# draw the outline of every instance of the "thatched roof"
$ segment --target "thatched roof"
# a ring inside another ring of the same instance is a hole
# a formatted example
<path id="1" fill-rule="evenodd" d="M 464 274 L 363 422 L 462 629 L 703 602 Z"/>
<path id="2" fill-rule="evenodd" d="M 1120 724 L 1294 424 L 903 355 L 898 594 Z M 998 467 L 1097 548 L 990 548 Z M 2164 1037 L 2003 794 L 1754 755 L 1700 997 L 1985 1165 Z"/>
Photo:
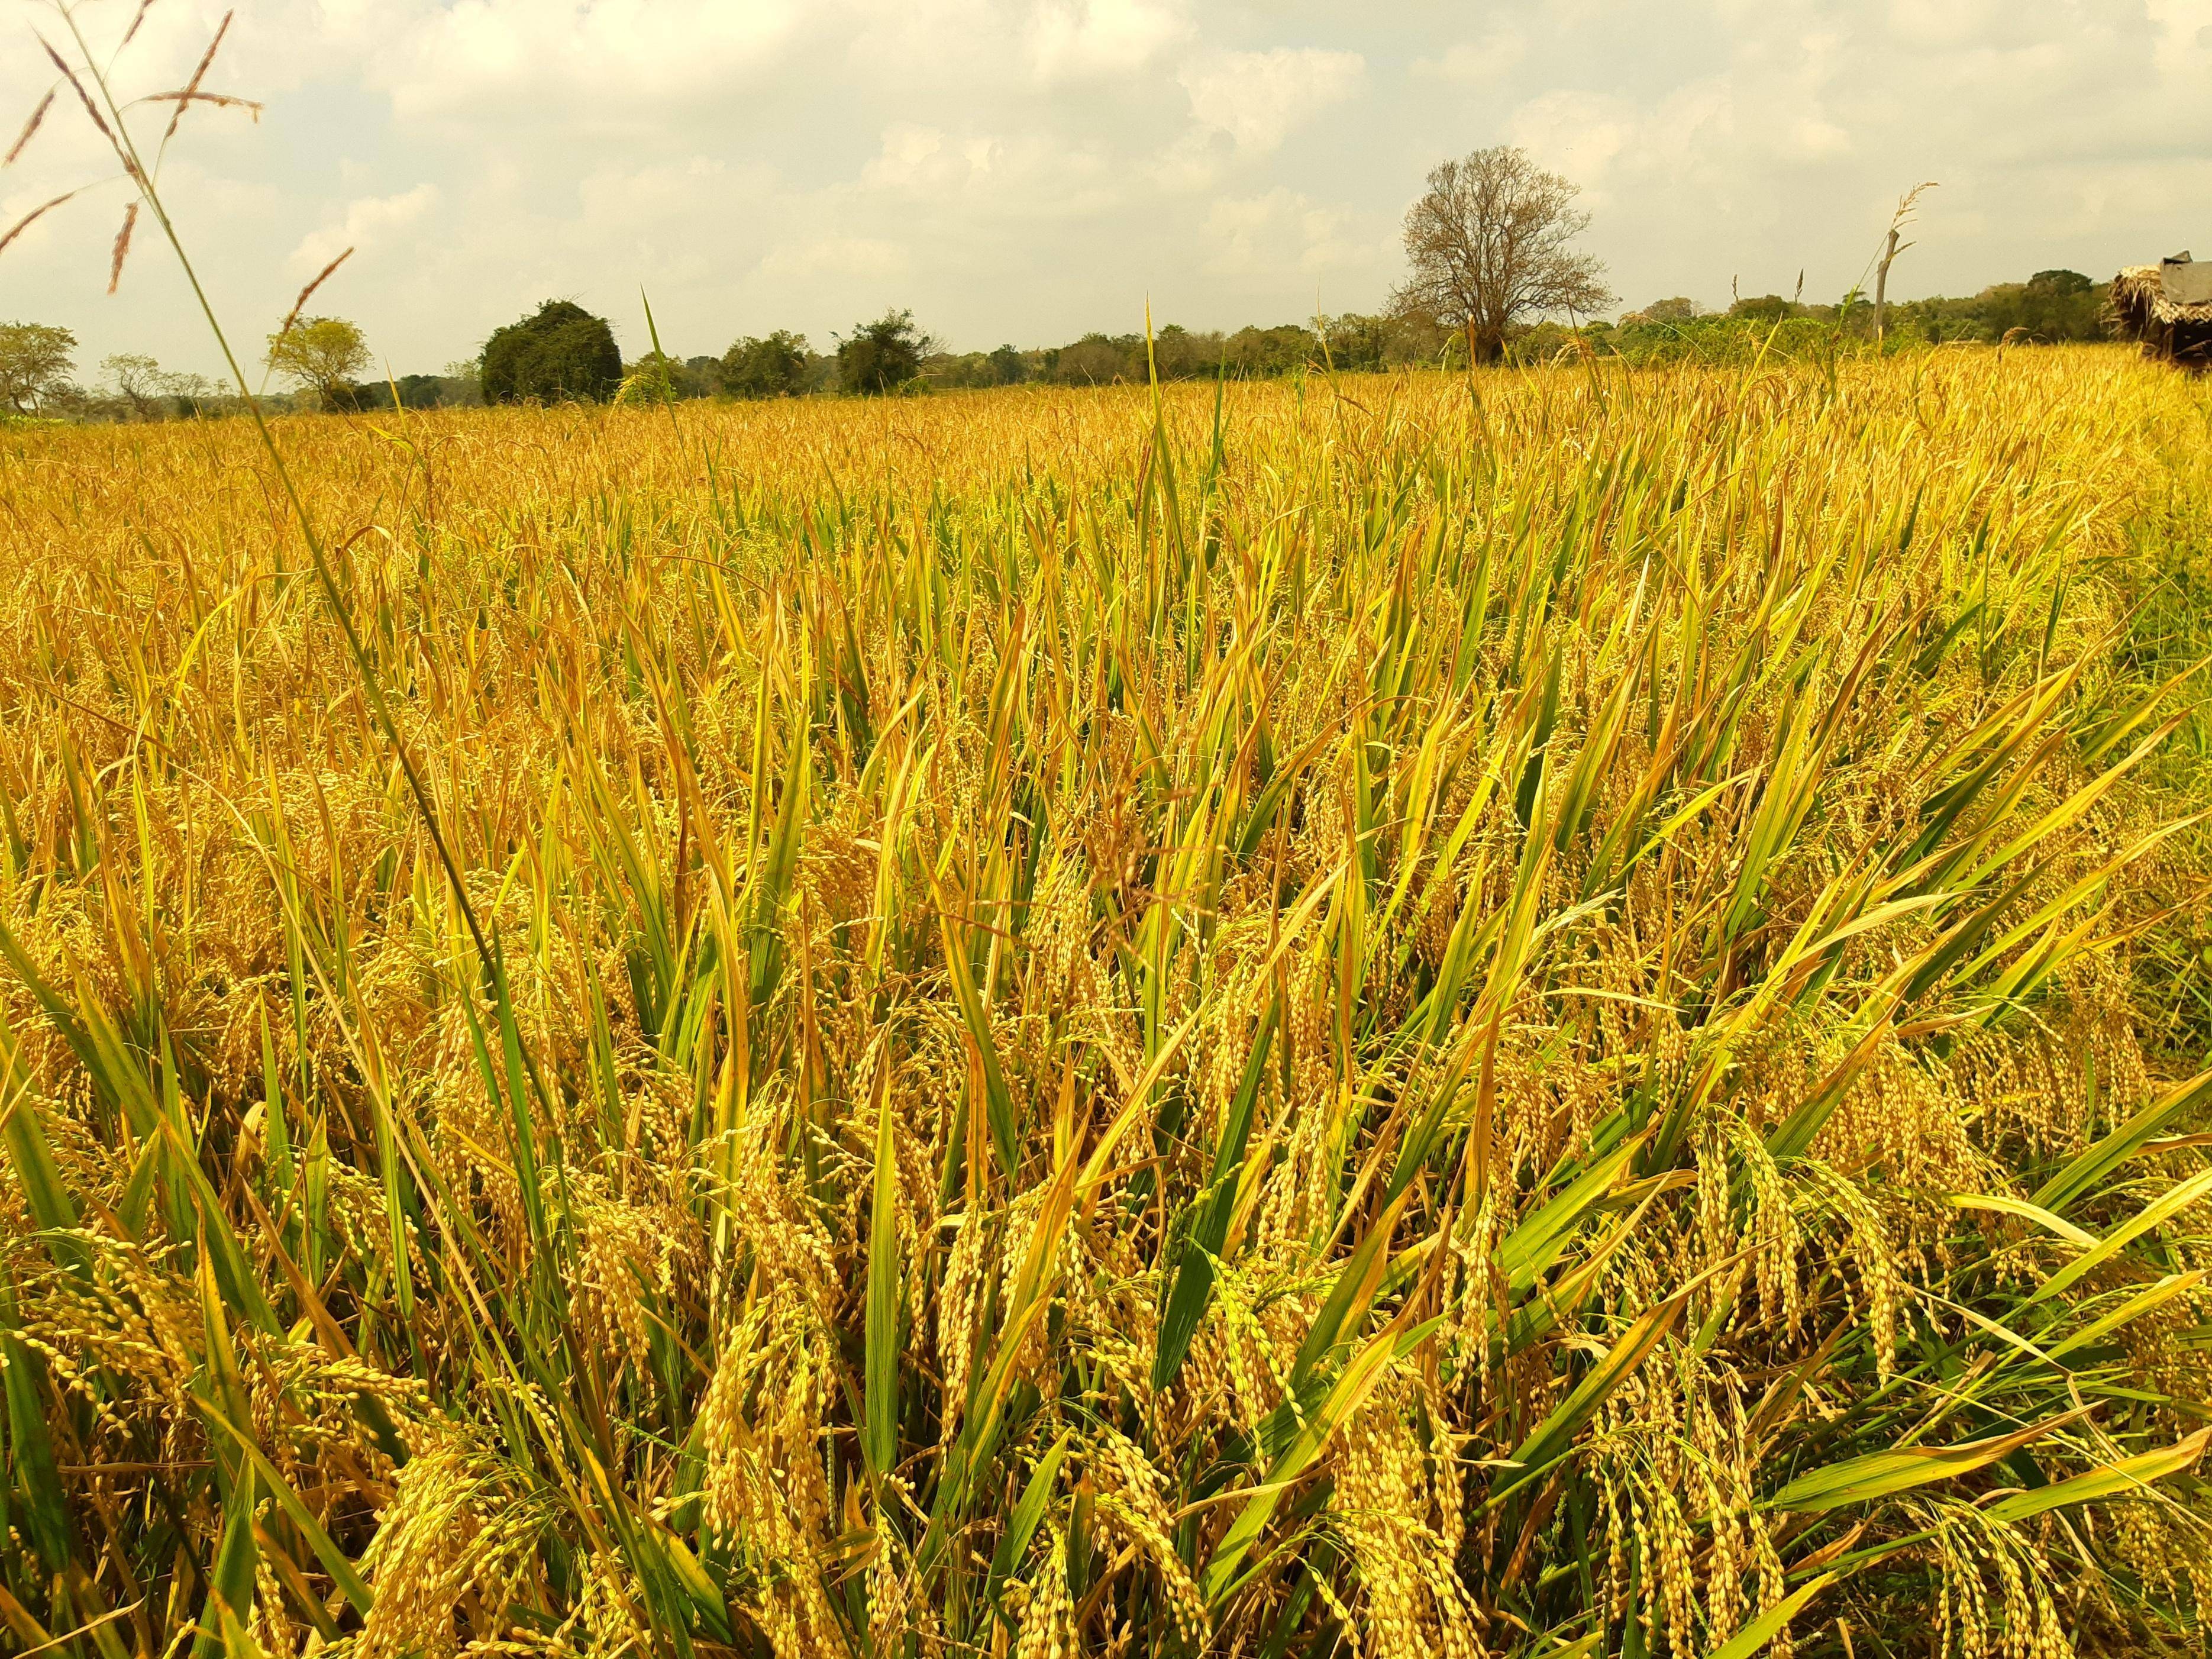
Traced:
<path id="1" fill-rule="evenodd" d="M 2212 324 L 2212 300 L 2188 301 L 2173 297 L 2160 265 L 2139 265 L 2123 269 L 2112 282 L 2110 301 L 2124 323 L 2135 330 L 2152 322 L 2168 326 L 2182 323 Z"/>

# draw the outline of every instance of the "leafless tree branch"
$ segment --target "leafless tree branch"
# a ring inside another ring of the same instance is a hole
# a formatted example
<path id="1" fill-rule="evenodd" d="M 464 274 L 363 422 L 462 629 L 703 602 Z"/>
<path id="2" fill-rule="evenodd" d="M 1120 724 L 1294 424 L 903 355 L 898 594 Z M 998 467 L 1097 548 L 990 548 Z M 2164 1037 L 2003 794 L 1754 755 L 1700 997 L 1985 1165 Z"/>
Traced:
<path id="1" fill-rule="evenodd" d="M 1604 284 L 1602 264 L 1569 246 L 1589 224 L 1589 216 L 1572 206 L 1579 187 L 1540 167 L 1519 148 L 1496 145 L 1441 164 L 1429 173 L 1427 191 L 1406 215 L 1405 243 L 1412 272 L 1393 297 L 1398 309 L 1427 313 L 1446 326 L 1464 331 L 1475 362 L 1497 362 L 1511 325 L 1526 318 L 1561 312 L 1587 316 L 1606 310 L 1615 298 Z"/>

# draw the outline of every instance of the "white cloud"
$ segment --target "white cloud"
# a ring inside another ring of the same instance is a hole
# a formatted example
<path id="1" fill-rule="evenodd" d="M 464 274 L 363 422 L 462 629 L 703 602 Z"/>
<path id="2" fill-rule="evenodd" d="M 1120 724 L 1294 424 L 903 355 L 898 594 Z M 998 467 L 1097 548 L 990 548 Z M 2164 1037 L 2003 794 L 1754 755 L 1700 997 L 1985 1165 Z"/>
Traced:
<path id="1" fill-rule="evenodd" d="M 1602 189 L 1614 161 L 1644 136 L 1637 112 L 1628 100 L 1590 92 L 1549 92 L 1519 106 L 1510 118 L 1511 141 L 1528 149 L 1537 160 L 1592 189 Z"/>
<path id="2" fill-rule="evenodd" d="M 1181 76 L 1194 114 L 1202 125 L 1228 133 L 1238 150 L 1263 154 L 1277 148 L 1293 127 L 1355 94 L 1364 76 L 1364 59 L 1359 53 L 1310 47 L 1279 47 L 1267 52 L 1231 52 L 1187 68 Z"/>
<path id="3" fill-rule="evenodd" d="M 295 270 L 318 271 L 350 247 L 357 256 L 373 252 L 422 218 L 439 200 L 440 191 L 437 185 L 425 181 L 402 193 L 383 197 L 363 197 L 349 203 L 336 222 L 308 234 L 293 251 L 289 262 Z"/>
<path id="4" fill-rule="evenodd" d="M 1030 53 L 1037 75 L 1047 82 L 1094 76 L 1125 76 L 1142 69 L 1170 46 L 1187 40 L 1194 27 L 1181 7 L 1150 0 L 1057 0 L 1039 7 L 1028 29 Z"/>
<path id="5" fill-rule="evenodd" d="M 1307 279 L 1358 270 L 1370 276 L 1388 252 L 1388 238 L 1379 246 L 1372 237 L 1363 244 L 1353 229 L 1353 216 L 1280 185 L 1260 196 L 1217 200 L 1209 210 L 1205 224 L 1206 272 L 1222 276 L 1250 280 L 1293 270 Z"/>
<path id="6" fill-rule="evenodd" d="M 763 274 L 805 280 L 831 276 L 872 279 L 903 276 L 911 266 L 907 251 L 894 243 L 865 237 L 828 236 L 777 246 L 760 262 Z"/>
<path id="7" fill-rule="evenodd" d="M 1419 59 L 1413 67 L 1417 76 L 1468 86 L 1485 86 L 1498 83 L 1520 66 L 1528 52 L 1525 34 L 1511 26 L 1500 26 L 1478 40 L 1454 42 L 1440 56 Z"/>
<path id="8" fill-rule="evenodd" d="M 373 50 L 371 79 L 387 92 L 401 117 L 486 117 L 602 128 L 669 112 L 671 106 L 725 99 L 756 89 L 799 34 L 804 14 L 788 0 L 462 0 L 447 6 L 399 0 L 382 19 L 363 13 L 358 25 L 383 44 Z"/>

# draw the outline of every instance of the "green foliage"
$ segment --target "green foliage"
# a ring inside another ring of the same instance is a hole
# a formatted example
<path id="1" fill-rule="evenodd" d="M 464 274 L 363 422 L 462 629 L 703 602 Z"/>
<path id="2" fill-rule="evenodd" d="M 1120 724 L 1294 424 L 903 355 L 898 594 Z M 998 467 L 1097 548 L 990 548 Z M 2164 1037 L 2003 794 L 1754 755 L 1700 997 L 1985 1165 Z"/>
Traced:
<path id="1" fill-rule="evenodd" d="M 1512 332 L 1506 345 L 1509 360 L 1528 366 L 1593 354 L 1647 367 L 1686 362 L 1737 365 L 1791 361 L 1832 362 L 1840 356 L 1872 351 L 1875 343 L 1873 307 L 1856 291 L 1837 304 L 1814 303 L 1771 294 L 1738 297 L 1724 313 L 1712 313 L 1684 295 L 1662 300 L 1625 314 L 1617 323 L 1595 322 L 1577 328 L 1547 321 Z M 1884 350 L 1913 350 L 1943 343 L 2060 343 L 2106 338 L 2106 288 L 2072 270 L 2045 270 L 2022 283 L 1996 284 L 1966 299 L 1938 297 L 1893 303 L 1887 307 Z"/>
<path id="2" fill-rule="evenodd" d="M 717 386 L 723 395 L 739 399 L 760 399 L 795 395 L 805 388 L 812 354 L 805 336 L 780 329 L 763 337 L 744 337 L 733 342 L 714 368 Z"/>
<path id="3" fill-rule="evenodd" d="M 450 371 L 441 374 L 412 374 L 398 377 L 394 384 L 401 407 L 414 409 L 450 408 L 478 405 L 483 402 L 478 374 L 456 374 Z M 371 388 L 381 392 L 385 388 Z"/>
<path id="4" fill-rule="evenodd" d="M 1330 365 L 1339 371 L 1372 371 L 1407 366 L 1434 366 L 1446 362 L 1453 351 L 1457 350 L 1462 366 L 1464 362 L 1464 336 L 1458 331 L 1444 327 L 1434 317 L 1418 311 L 1401 311 L 1368 314 L 1346 313 L 1321 320 Z"/>
<path id="5" fill-rule="evenodd" d="M 1776 294 L 1738 298 L 1733 301 L 1725 315 L 1725 321 L 1772 324 L 1795 315 L 1805 314 L 1802 306 Z M 1680 321 L 1688 319 L 1651 319 L 1656 321 Z"/>
<path id="6" fill-rule="evenodd" d="M 839 386 L 848 393 L 867 396 L 885 394 L 915 384 L 920 379 L 923 357 L 932 349 L 932 343 L 917 327 L 909 311 L 895 308 L 873 322 L 859 325 L 849 337 L 840 337 L 836 357 Z"/>
<path id="7" fill-rule="evenodd" d="M 1322 362 L 1322 343 L 1312 328 L 1291 324 L 1267 328 L 1250 326 L 1230 333 L 1191 330 L 1173 323 L 1158 328 L 1149 343 L 1140 331 L 1114 335 L 1094 331 L 1066 344 L 1024 354 L 1006 345 L 991 353 L 932 359 L 927 368 L 933 382 L 948 385 L 994 386 L 1031 379 L 1066 386 L 1145 385 L 1155 375 L 1162 381 L 1210 380 L 1220 374 L 1237 380 L 1268 378 L 1296 372 Z M 1386 326 L 1378 319 L 1352 319 L 1340 321 Z M 1341 337 L 1350 345 L 1358 337 L 1349 327 Z M 1376 366 L 1375 362 L 1347 362 L 1343 367 Z"/>
<path id="8" fill-rule="evenodd" d="M 1699 302 L 1686 296 L 1673 296 L 1654 301 L 1639 311 L 1628 313 L 1622 320 L 1630 324 L 1679 324 L 1692 321 L 1705 314 L 1705 309 Z"/>
<path id="9" fill-rule="evenodd" d="M 67 386 L 76 343 L 74 334 L 64 327 L 32 323 L 10 322 L 0 325 L 0 397 L 15 414 L 30 414 Z"/>
<path id="10" fill-rule="evenodd" d="M 2042 344 L 2089 341 L 2110 337 L 2106 317 L 2108 287 L 2073 270 L 2055 270 L 2039 272 L 2026 282 L 1996 284 L 1967 299 L 1932 298 L 1893 307 L 1893 325 L 1930 341 L 1969 340 L 1995 343 L 2015 337 Z"/>
<path id="11" fill-rule="evenodd" d="M 533 314 L 495 331 L 484 344 L 482 354 L 482 392 L 486 403 L 601 401 L 612 398 L 622 385 L 623 363 L 608 322 L 568 301 L 548 301 Z"/>
<path id="12" fill-rule="evenodd" d="M 939 353 L 926 357 L 922 369 L 933 386 L 952 388 L 988 388 L 1023 384 L 1044 375 L 1042 353 L 1023 351 L 1009 343 L 1003 343 L 989 352 Z"/>
<path id="13" fill-rule="evenodd" d="M 680 397 L 679 382 L 685 372 L 683 363 L 656 349 L 635 360 L 627 369 L 617 395 L 617 401 L 627 403 L 668 403 Z"/>

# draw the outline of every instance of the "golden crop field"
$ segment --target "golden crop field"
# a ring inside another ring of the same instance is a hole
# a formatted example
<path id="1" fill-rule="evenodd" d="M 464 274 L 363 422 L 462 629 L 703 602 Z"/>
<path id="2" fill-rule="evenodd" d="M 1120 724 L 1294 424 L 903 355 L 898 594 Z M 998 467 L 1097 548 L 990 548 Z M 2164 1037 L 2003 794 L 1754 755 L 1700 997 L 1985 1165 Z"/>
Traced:
<path id="1" fill-rule="evenodd" d="M 6 1474 L 0 1605 L 16 1650 L 136 1659 L 544 1654 L 1469 1656 L 2035 1659 L 2198 1649 L 2212 1504 L 2197 1468 L 2212 1416 L 2212 1077 L 2203 657 L 2212 646 L 2212 390 L 2108 348 L 1633 371 L 1590 366 L 1225 386 L 287 419 L 273 429 L 307 525 L 246 421 L 0 433 L 0 1143 Z"/>

